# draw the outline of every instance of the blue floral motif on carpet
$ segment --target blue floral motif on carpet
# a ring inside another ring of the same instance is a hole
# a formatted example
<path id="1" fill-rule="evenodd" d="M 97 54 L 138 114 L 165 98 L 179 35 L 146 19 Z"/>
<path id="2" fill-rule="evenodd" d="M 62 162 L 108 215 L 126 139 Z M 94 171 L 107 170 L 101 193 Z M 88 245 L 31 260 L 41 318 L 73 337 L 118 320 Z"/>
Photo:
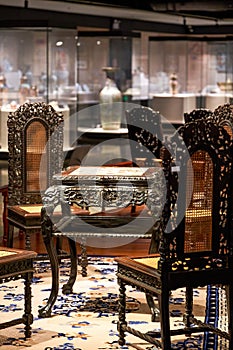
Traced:
<path id="1" fill-rule="evenodd" d="M 17 326 L 0 331 L 0 340 L 1 350 L 9 350 L 18 347 L 22 349 L 31 348 L 35 350 L 58 350 L 62 349 L 87 350 L 122 349 L 157 350 L 155 346 L 144 342 L 133 336 L 128 335 L 126 338 L 127 342 L 125 346 L 119 346 L 118 341 L 117 323 L 118 317 L 118 287 L 116 279 L 116 264 L 112 258 L 95 258 L 89 258 L 88 276 L 84 278 L 79 273 L 74 286 L 74 292 L 69 295 L 62 295 L 61 286 L 67 281 L 69 273 L 69 265 L 68 260 L 63 263 L 60 272 L 60 286 L 59 295 L 52 312 L 52 317 L 44 319 L 38 318 L 38 309 L 45 304 L 50 292 L 51 284 L 50 265 L 46 262 L 41 261 L 35 263 L 35 271 L 32 289 L 33 296 L 32 300 L 34 319 L 32 327 L 32 339 L 23 341 L 23 325 Z M 222 288 L 210 287 L 208 289 L 202 288 L 195 290 L 195 301 L 198 306 L 197 312 L 214 324 L 217 323 L 226 328 L 227 322 L 226 316 L 222 316 L 222 311 L 226 309 L 225 292 Z M 139 292 L 129 286 L 127 304 L 129 324 L 150 331 L 159 327 L 159 323 L 151 323 L 150 314 L 144 293 Z M 14 318 L 18 312 L 21 317 L 23 309 L 23 284 L 21 280 L 10 282 L 0 286 L 0 296 L 2 301 L 0 307 L 0 315 L 2 320 Z M 209 334 L 193 336 L 189 338 L 175 339 L 172 345 L 172 349 L 219 350 L 229 350 L 225 341 Z M 171 309 L 171 323 L 173 327 L 179 326 L 182 321 L 182 312 L 185 290 L 173 292 L 170 299 Z"/>

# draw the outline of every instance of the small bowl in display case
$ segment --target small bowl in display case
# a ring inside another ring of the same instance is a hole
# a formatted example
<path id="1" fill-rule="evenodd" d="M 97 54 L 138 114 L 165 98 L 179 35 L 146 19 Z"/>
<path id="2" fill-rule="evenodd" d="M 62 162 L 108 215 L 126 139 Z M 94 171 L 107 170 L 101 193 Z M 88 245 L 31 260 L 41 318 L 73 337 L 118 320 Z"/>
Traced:
<path id="1" fill-rule="evenodd" d="M 219 87 L 221 91 L 232 91 L 233 89 L 233 82 L 227 81 L 229 82 L 218 82 L 217 84 Z"/>

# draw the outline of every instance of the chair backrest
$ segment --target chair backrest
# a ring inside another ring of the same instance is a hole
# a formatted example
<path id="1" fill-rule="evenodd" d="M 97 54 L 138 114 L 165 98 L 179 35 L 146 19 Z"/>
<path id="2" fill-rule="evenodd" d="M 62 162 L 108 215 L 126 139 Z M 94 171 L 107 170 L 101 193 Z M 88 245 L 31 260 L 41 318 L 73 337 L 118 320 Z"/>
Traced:
<path id="1" fill-rule="evenodd" d="M 161 122 L 161 115 L 149 107 L 142 106 L 138 106 L 126 111 L 126 118 L 128 130 L 128 135 L 130 142 L 130 146 L 133 164 L 148 166 L 154 166 L 154 158 L 160 158 L 160 150 L 162 145 L 163 139 L 163 134 Z"/>
<path id="2" fill-rule="evenodd" d="M 212 119 L 216 124 L 221 125 L 222 125 L 232 138 L 233 138 L 233 107 L 231 104 L 227 103 L 226 104 L 218 106 L 213 112 L 211 110 L 207 109 L 199 108 L 201 109 L 196 109 L 188 113 L 184 113 L 184 119 L 185 123 L 187 123 L 195 121 L 199 119 L 207 120 L 208 119 Z"/>
<path id="3" fill-rule="evenodd" d="M 232 213 L 232 170 L 233 164 L 232 141 L 227 131 L 212 120 L 203 120 L 199 119 L 194 122 L 187 123 L 179 128 L 171 138 L 165 154 L 165 172 L 168 186 L 168 201 L 166 210 L 164 215 L 170 215 L 170 221 L 162 236 L 159 250 L 161 255 L 160 264 L 161 269 L 164 263 L 168 265 L 172 271 L 193 271 L 226 267 L 232 257 L 231 219 Z"/>
<path id="4" fill-rule="evenodd" d="M 8 183 L 9 205 L 28 204 L 37 204 L 41 203 L 41 194 L 48 186 L 52 185 L 52 178 L 54 174 L 62 170 L 63 154 L 63 115 L 55 111 L 52 106 L 44 103 L 25 103 L 19 107 L 16 111 L 9 114 L 7 123 L 8 127 L 8 147 L 9 151 L 8 166 Z M 40 167 L 40 163 L 43 158 L 43 167 Z"/>
<path id="5" fill-rule="evenodd" d="M 184 119 L 185 123 L 193 122 L 197 120 L 198 119 L 203 119 L 212 118 L 213 114 L 213 112 L 211 110 L 203 108 L 198 108 L 200 109 L 195 109 L 188 113 L 184 113 Z"/>
<path id="6" fill-rule="evenodd" d="M 226 104 L 218 106 L 214 111 L 213 114 L 213 118 L 215 122 L 224 127 L 231 137 L 233 140 L 233 107 L 231 104 L 227 103 Z"/>

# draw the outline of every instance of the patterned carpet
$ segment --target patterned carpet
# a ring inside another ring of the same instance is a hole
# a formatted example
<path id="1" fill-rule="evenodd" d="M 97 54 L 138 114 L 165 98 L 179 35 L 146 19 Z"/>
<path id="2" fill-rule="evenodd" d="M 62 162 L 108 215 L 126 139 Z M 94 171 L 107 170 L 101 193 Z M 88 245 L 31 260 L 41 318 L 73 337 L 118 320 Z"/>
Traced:
<path id="1" fill-rule="evenodd" d="M 0 342 L 1 350 L 20 349 L 32 348 L 34 350 L 56 350 L 60 349 L 91 350 L 116 349 L 156 350 L 157 348 L 130 335 L 126 338 L 128 343 L 122 347 L 118 345 L 117 322 L 117 315 L 118 307 L 117 303 L 118 289 L 115 276 L 116 266 L 112 258 L 89 258 L 88 277 L 84 278 L 79 274 L 72 295 L 65 296 L 60 293 L 51 318 L 43 319 L 38 318 L 38 310 L 48 299 L 51 280 L 49 265 L 44 262 L 37 262 L 32 289 L 34 322 L 32 326 L 33 331 L 32 338 L 27 341 L 23 341 L 23 324 L 0 331 Z M 224 289 L 212 287 L 207 290 L 202 288 L 195 291 L 195 302 L 197 306 L 194 311 L 198 316 L 207 317 L 214 323 L 219 322 L 221 328 L 226 327 L 227 321 L 224 316 L 218 317 L 226 307 Z M 23 284 L 20 280 L 16 282 L 10 282 L 0 286 L 0 296 L 1 300 L 0 311 L 1 321 L 14 318 L 18 312 L 21 317 L 23 308 Z M 149 331 L 158 328 L 160 324 L 150 322 L 150 315 L 144 294 L 129 287 L 127 305 L 129 323 L 136 327 L 142 328 Z M 225 341 L 212 336 L 196 335 L 188 339 L 174 338 L 173 349 L 220 350 L 229 350 Z M 171 295 L 171 323 L 174 328 L 182 322 L 180 315 L 183 308 L 184 292 L 182 289 Z M 67 280 L 69 269 L 67 261 L 62 267 L 60 274 L 60 286 Z M 208 312 L 205 316 L 205 307 L 207 301 Z"/>

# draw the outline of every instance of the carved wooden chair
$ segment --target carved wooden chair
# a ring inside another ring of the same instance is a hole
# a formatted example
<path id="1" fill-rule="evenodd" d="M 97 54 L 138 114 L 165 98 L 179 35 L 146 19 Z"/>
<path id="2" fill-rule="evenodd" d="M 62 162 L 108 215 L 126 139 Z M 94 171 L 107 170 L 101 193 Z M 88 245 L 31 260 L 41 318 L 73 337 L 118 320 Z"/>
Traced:
<path id="1" fill-rule="evenodd" d="M 17 228 L 25 233 L 25 247 L 29 250 L 31 245 L 30 241 L 31 233 L 40 232 L 41 226 L 41 219 L 40 217 L 42 202 L 41 194 L 52 184 L 52 178 L 55 173 L 61 172 L 63 163 L 63 118 L 62 114 L 55 111 L 52 106 L 42 103 L 25 103 L 14 112 L 9 114 L 8 119 L 8 147 L 9 151 L 8 170 L 8 217 L 9 229 L 7 241 L 7 246 L 12 248 L 14 237 L 14 228 Z"/>
<path id="2" fill-rule="evenodd" d="M 185 123 L 195 121 L 198 119 L 204 119 L 202 120 L 212 119 L 216 124 L 221 125 L 223 126 L 232 138 L 233 138 L 233 107 L 231 104 L 227 103 L 226 104 L 220 105 L 212 112 L 211 110 L 207 109 L 199 108 L 201 109 L 196 109 L 188 113 L 184 113 L 184 117 Z"/>
<path id="3" fill-rule="evenodd" d="M 154 166 L 156 161 L 160 159 L 160 150 L 162 145 L 163 139 L 163 134 L 161 122 L 161 115 L 149 107 L 143 106 L 139 106 L 126 111 L 126 117 L 128 132 L 128 137 L 130 142 L 130 146 L 133 164 L 140 166 Z"/>
<path id="4" fill-rule="evenodd" d="M 199 119 L 203 119 L 205 120 L 213 117 L 213 112 L 211 110 L 203 108 L 198 108 L 200 109 L 195 109 L 188 113 L 184 113 L 184 119 L 185 123 L 194 122 Z"/>
<path id="5" fill-rule="evenodd" d="M 220 105 L 212 112 L 211 110 L 207 109 L 196 109 L 188 113 L 184 113 L 184 117 L 185 123 L 192 122 L 190 121 L 195 121 L 198 119 L 204 119 L 202 120 L 212 119 L 216 124 L 221 125 L 224 127 L 231 137 L 232 139 L 233 137 L 233 107 L 231 104 L 227 103 L 226 104 Z"/>
<path id="6" fill-rule="evenodd" d="M 126 111 L 126 117 L 128 132 L 128 136 L 129 140 L 132 159 L 132 164 L 135 166 L 146 166 L 152 167 L 161 165 L 160 160 L 160 153 L 164 138 L 161 119 L 161 114 L 149 107 L 139 105 L 139 106 Z M 158 247 L 159 239 L 157 230 L 155 227 L 151 229 L 153 231 L 149 249 L 149 253 L 154 253 L 158 251 Z"/>
<path id="7" fill-rule="evenodd" d="M 117 258 L 118 268 L 117 276 L 119 284 L 119 315 L 118 328 L 120 345 L 125 344 L 125 332 L 130 333 L 165 350 L 171 349 L 171 337 L 175 335 L 182 335 L 189 336 L 193 333 L 208 332 L 204 334 L 216 334 L 230 342 L 228 349 L 233 349 L 232 333 L 233 329 L 233 293 L 232 212 L 232 142 L 226 130 L 212 121 L 197 120 L 181 126 L 177 132 L 171 137 L 171 144 L 164 152 L 163 164 L 167 183 L 167 200 L 163 213 L 161 236 L 159 255 L 152 255 L 136 258 L 121 257 Z M 228 290 L 228 332 L 224 332 L 216 326 L 215 321 L 210 318 L 205 321 L 198 320 L 193 314 L 193 288 L 208 286 L 206 285 L 226 285 Z M 133 286 L 144 292 L 158 298 L 160 314 L 160 331 L 153 331 L 143 332 L 128 325 L 126 317 L 126 285 Z M 177 329 L 170 329 L 169 299 L 171 291 L 180 288 L 186 288 L 185 311 L 183 317 L 184 326 Z M 202 192 L 207 188 L 205 197 Z"/>
<path id="8" fill-rule="evenodd" d="M 24 312 L 22 316 L 0 323 L 0 329 L 4 329 L 9 327 L 23 323 L 25 325 L 24 330 L 25 339 L 30 338 L 31 336 L 31 325 L 33 321 L 31 302 L 32 295 L 31 294 L 31 284 L 34 270 L 33 266 L 33 262 L 36 257 L 36 252 L 27 250 L 22 250 L 10 248 L 0 247 L 0 283 L 6 283 L 9 281 L 19 279 L 23 279 L 24 283 Z"/>
<path id="9" fill-rule="evenodd" d="M 210 119 L 218 125 L 222 125 L 233 140 L 233 107 L 231 104 L 227 103 L 226 104 L 220 105 L 212 112 L 211 110 L 205 109 L 196 109 L 189 113 L 185 113 L 184 118 L 186 123 L 189 122 L 197 120 L 197 119 L 210 120 Z M 208 166 L 208 164 L 205 165 Z M 205 190 L 208 191 L 208 189 Z M 228 296 L 227 299 L 228 301 Z"/>

